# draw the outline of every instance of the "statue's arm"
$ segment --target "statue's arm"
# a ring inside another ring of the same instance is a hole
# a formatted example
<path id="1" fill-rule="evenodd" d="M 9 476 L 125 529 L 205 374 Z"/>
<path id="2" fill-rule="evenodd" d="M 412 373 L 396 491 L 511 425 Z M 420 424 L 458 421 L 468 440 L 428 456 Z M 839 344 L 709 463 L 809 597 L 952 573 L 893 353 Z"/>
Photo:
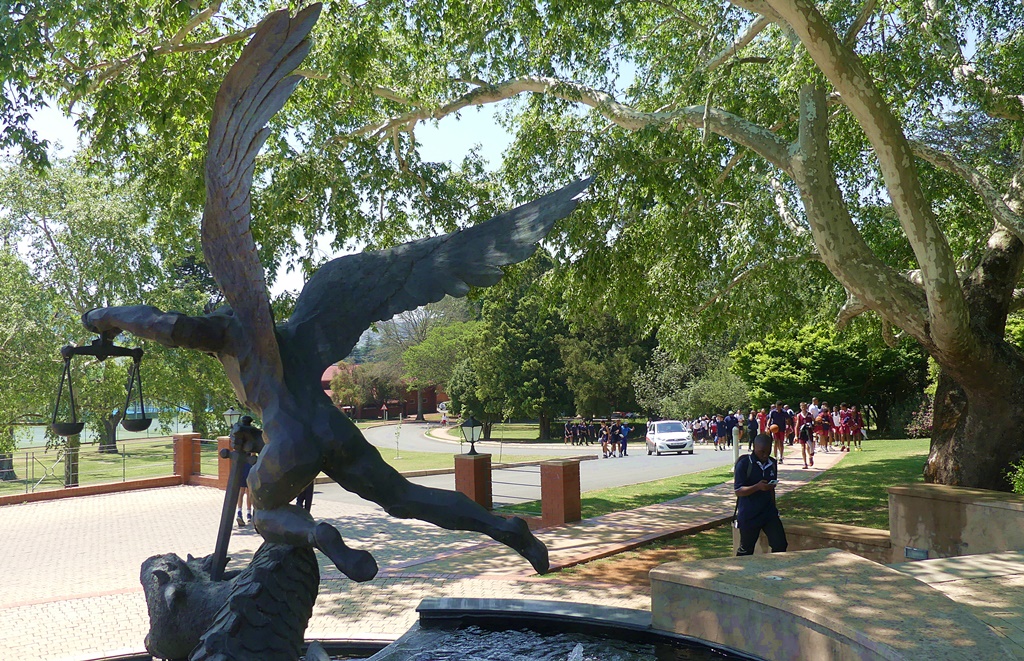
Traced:
<path id="1" fill-rule="evenodd" d="M 155 341 L 166 346 L 191 349 L 214 353 L 224 352 L 229 347 L 231 318 L 223 315 L 195 317 L 176 312 L 164 312 L 152 306 L 141 305 L 100 308 L 91 310 L 82 316 L 83 325 L 89 330 L 112 338 L 124 330 L 138 337 Z"/>

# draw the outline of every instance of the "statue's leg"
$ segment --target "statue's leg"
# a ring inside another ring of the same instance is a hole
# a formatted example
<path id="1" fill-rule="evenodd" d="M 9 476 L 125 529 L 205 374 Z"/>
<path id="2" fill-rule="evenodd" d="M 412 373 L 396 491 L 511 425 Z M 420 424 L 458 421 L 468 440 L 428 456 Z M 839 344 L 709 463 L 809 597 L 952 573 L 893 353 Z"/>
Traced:
<path id="1" fill-rule="evenodd" d="M 348 547 L 335 527 L 325 522 L 317 523 L 303 508 L 290 504 L 296 494 L 316 478 L 322 463 L 319 453 L 296 451 L 294 447 L 289 449 L 285 443 L 268 443 L 260 453 L 260 459 L 251 471 L 248 482 L 250 497 L 255 505 L 254 526 L 265 540 L 299 547 L 316 548 L 325 554 L 340 571 L 353 580 L 361 582 L 371 580 L 377 573 L 377 564 L 369 552 Z M 307 460 L 296 464 L 285 463 L 282 450 L 289 450 L 286 455 L 291 459 L 300 458 L 308 453 Z"/>
<path id="2" fill-rule="evenodd" d="M 431 488 L 411 483 L 384 461 L 377 450 L 359 434 L 347 438 L 344 460 L 332 461 L 328 458 L 323 470 L 344 488 L 382 506 L 391 516 L 420 519 L 446 529 L 480 532 L 508 546 L 527 559 L 538 573 L 543 574 L 549 570 L 548 549 L 533 535 L 525 521 L 517 517 L 505 518 L 494 515 L 459 492 Z"/>

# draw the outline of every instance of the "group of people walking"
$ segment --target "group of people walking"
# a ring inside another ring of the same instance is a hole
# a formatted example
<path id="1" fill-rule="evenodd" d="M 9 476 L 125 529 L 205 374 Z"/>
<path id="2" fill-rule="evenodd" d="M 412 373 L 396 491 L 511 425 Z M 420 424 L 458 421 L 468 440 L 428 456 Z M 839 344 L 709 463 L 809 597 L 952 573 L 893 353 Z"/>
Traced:
<path id="1" fill-rule="evenodd" d="M 591 445 L 591 443 L 600 443 L 603 458 L 623 457 L 628 455 L 628 438 L 632 429 L 625 420 L 606 420 L 602 421 L 577 419 L 567 421 L 565 425 L 564 444 L 581 445 Z"/>
<path id="2" fill-rule="evenodd" d="M 785 445 L 800 444 L 804 468 L 812 466 L 816 448 L 821 448 L 823 452 L 862 450 L 861 443 L 866 436 L 862 413 L 856 405 L 840 404 L 837 408 L 815 398 L 809 403 L 801 401 L 798 412 L 779 401 L 767 409 L 752 409 L 746 414 L 742 409 L 712 416 L 704 415 L 689 423 L 695 442 L 707 443 L 713 442 L 716 450 L 725 450 L 746 438 L 749 451 L 752 447 L 752 441 L 759 434 L 769 435 L 773 442 L 773 453 L 780 463 L 784 463 L 783 453 Z"/>

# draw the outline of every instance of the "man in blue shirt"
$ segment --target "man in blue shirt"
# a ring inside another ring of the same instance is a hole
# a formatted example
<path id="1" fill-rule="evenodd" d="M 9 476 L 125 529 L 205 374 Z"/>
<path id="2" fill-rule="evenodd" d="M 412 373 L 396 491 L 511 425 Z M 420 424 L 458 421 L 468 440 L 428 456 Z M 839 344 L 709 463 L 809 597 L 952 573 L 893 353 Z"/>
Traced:
<path id="1" fill-rule="evenodd" d="M 760 433 L 753 441 L 753 452 L 740 458 L 734 468 L 734 487 L 737 498 L 736 525 L 740 532 L 740 542 L 737 555 L 752 555 L 762 529 L 766 534 L 772 553 L 786 551 L 788 544 L 775 502 L 775 489 L 778 478 L 777 462 L 771 457 L 772 437 Z"/>

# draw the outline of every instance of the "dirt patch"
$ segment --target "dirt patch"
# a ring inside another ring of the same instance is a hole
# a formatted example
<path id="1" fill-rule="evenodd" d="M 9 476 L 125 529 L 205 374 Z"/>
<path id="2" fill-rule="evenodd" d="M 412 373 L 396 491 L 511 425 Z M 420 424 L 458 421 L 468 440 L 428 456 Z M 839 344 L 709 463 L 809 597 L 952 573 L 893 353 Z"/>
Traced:
<path id="1" fill-rule="evenodd" d="M 551 579 L 558 580 L 632 586 L 645 592 L 649 590 L 649 573 L 652 568 L 665 563 L 686 560 L 699 560 L 732 555 L 732 530 L 728 524 L 673 540 L 654 542 L 634 550 L 575 566 L 550 575 Z"/>

